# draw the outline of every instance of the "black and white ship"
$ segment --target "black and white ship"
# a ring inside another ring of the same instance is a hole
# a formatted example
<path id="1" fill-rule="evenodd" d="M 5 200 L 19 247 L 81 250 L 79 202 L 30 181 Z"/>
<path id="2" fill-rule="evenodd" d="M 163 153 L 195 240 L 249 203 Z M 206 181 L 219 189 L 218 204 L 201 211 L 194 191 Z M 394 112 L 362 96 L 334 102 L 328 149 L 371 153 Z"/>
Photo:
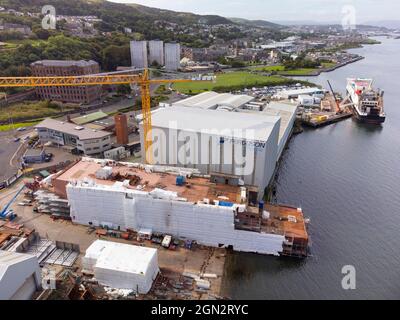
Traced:
<path id="1" fill-rule="evenodd" d="M 379 90 L 374 90 L 372 86 L 374 80 L 370 79 L 348 79 L 347 86 L 347 92 L 350 100 L 351 100 L 353 112 L 356 119 L 362 122 L 374 124 L 381 124 L 385 122 L 386 116 L 385 111 L 384 113 L 383 98 L 384 92 Z"/>

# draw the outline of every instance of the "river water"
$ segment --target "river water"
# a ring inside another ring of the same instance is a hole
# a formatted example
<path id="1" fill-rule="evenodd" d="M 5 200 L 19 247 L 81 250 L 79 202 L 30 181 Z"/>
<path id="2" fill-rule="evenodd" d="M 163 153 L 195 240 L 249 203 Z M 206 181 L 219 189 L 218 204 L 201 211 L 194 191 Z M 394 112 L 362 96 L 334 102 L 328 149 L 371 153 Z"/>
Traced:
<path id="1" fill-rule="evenodd" d="M 306 216 L 311 218 L 309 232 L 312 240 L 311 257 L 302 261 L 251 254 L 233 253 L 228 255 L 224 284 L 224 294 L 237 299 L 400 299 L 400 85 L 400 40 L 379 38 L 383 43 L 349 51 L 363 55 L 366 59 L 329 73 L 324 73 L 317 77 L 308 77 L 310 81 L 327 87 L 326 80 L 330 80 L 335 91 L 345 92 L 346 77 L 370 77 L 375 79 L 374 87 L 385 90 L 386 123 L 382 127 L 359 124 L 352 119 L 315 130 L 308 130 L 292 139 L 283 157 L 277 180 L 277 202 L 302 207 Z M 356 290 L 346 290 L 342 288 L 342 268 L 347 264 L 356 268 Z"/>

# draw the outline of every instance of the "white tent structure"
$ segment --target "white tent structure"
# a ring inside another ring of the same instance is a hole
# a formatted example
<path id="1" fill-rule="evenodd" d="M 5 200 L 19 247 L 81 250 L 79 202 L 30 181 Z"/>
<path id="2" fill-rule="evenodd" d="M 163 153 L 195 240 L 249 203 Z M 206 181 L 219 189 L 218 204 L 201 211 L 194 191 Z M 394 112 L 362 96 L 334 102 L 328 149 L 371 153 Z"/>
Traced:
<path id="1" fill-rule="evenodd" d="M 31 299 L 34 293 L 41 288 L 41 274 L 37 258 L 31 255 L 5 251 L 0 251 L 0 300 L 27 300 Z"/>
<path id="2" fill-rule="evenodd" d="M 157 250 L 152 248 L 148 248 L 113 242 L 97 240 L 87 249 L 86 254 L 82 261 L 84 271 L 88 273 L 93 273 L 100 284 L 116 289 L 129 289 L 141 294 L 145 294 L 149 292 L 156 277 L 159 271 Z"/>

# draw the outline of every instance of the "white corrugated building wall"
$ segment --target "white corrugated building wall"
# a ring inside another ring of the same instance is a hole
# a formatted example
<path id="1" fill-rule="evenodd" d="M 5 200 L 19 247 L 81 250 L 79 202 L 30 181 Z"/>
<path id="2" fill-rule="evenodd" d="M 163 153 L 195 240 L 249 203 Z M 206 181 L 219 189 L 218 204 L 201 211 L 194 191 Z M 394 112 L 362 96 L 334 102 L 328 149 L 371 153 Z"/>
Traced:
<path id="1" fill-rule="evenodd" d="M 235 208 L 231 208 L 186 202 L 182 202 L 177 199 L 168 200 L 156 199 L 147 192 L 126 189 L 122 187 L 104 186 L 76 183 L 67 186 L 68 199 L 71 205 L 71 215 L 74 222 L 79 224 L 100 226 L 107 225 L 111 228 L 125 230 L 129 228 L 137 231 L 144 228 L 158 233 L 169 234 L 176 237 L 194 240 L 203 245 L 231 247 L 235 250 L 239 251 L 278 255 L 282 250 L 282 245 L 285 238 L 281 235 L 235 230 L 234 222 Z"/>
<path id="2" fill-rule="evenodd" d="M 141 294 L 147 294 L 151 289 L 153 282 L 156 278 L 159 271 L 157 249 L 149 248 L 114 242 L 100 240 L 96 240 L 86 251 L 85 257 L 83 257 L 82 262 L 83 270 L 88 273 L 93 273 L 95 277 L 102 285 L 110 287 L 114 289 L 128 289 Z"/>

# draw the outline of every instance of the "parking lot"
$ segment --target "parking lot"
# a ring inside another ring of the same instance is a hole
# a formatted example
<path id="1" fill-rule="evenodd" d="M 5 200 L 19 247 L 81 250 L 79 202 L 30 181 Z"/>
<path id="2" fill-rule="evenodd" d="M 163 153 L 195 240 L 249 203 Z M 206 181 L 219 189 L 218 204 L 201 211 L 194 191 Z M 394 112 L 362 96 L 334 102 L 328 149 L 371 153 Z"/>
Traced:
<path id="1" fill-rule="evenodd" d="M 9 131 L 5 132 L 0 132 L 0 181 L 6 180 L 16 173 L 18 168 L 17 160 L 19 155 L 25 151 L 25 148 L 22 141 L 14 141 L 15 139 L 13 133 Z M 18 133 L 19 137 L 23 135 L 22 133 Z"/>
<path id="2" fill-rule="evenodd" d="M 68 162 L 77 160 L 79 157 L 61 148 L 55 147 L 44 147 L 46 154 L 52 154 L 52 157 L 50 161 L 41 163 L 29 164 L 29 168 L 31 168 L 35 170 L 47 168 L 50 166 L 54 166 L 57 164 L 64 162 Z"/>

